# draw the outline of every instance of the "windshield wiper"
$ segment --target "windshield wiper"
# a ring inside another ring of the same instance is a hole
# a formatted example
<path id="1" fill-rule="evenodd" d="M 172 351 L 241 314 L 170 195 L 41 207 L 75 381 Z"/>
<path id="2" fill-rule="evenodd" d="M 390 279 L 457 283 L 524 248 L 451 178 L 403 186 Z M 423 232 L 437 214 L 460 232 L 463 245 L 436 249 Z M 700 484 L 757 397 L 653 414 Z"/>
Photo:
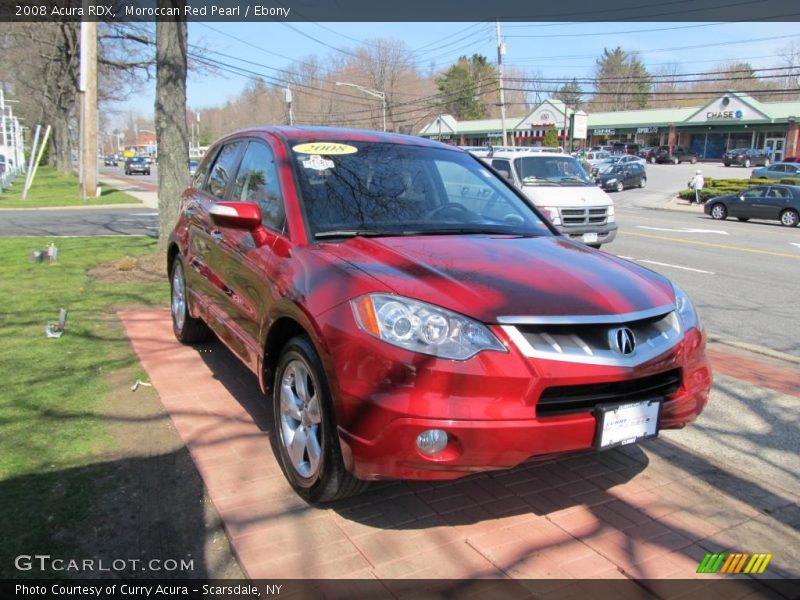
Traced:
<path id="1" fill-rule="evenodd" d="M 353 229 L 351 230 L 334 230 L 318 232 L 314 235 L 315 239 L 339 238 L 356 237 L 386 237 L 403 235 L 407 232 L 399 231 L 373 230 L 361 230 Z"/>

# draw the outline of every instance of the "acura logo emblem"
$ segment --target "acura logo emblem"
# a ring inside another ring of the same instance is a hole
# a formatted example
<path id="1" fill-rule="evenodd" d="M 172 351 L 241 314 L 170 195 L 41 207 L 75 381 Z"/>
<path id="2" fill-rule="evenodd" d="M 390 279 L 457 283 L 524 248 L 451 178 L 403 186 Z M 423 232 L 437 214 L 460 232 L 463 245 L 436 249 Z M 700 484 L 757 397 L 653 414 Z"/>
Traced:
<path id="1" fill-rule="evenodd" d="M 611 348 L 621 355 L 630 355 L 634 353 L 636 344 L 634 332 L 629 327 L 621 327 L 610 330 L 609 335 L 609 340 Z"/>

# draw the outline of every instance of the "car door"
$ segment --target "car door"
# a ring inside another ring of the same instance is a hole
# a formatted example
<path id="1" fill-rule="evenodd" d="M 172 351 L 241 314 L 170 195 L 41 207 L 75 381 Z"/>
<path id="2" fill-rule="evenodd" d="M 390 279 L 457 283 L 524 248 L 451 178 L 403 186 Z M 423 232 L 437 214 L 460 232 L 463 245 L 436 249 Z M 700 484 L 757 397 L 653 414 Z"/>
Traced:
<path id="1" fill-rule="evenodd" d="M 769 166 L 763 168 L 766 169 L 766 176 L 770 179 L 780 179 L 787 175 L 787 170 L 786 165 L 780 164 Z"/>
<path id="2" fill-rule="evenodd" d="M 767 194 L 768 186 L 758 186 L 745 191 L 741 195 L 739 200 L 729 203 L 728 210 L 730 216 L 748 218 L 757 218 L 759 204 Z"/>
<path id="3" fill-rule="evenodd" d="M 771 186 L 764 196 L 756 199 L 753 204 L 753 218 L 759 218 L 773 220 L 779 219 L 780 213 L 788 206 L 791 201 L 792 197 L 790 190 L 782 186 Z"/>
<path id="4" fill-rule="evenodd" d="M 189 231 L 191 252 L 189 258 L 189 265 L 194 272 L 191 285 L 203 295 L 209 312 L 209 325 L 220 335 L 224 336 L 224 332 L 220 333 L 221 326 L 220 317 L 224 323 L 225 308 L 228 303 L 229 290 L 225 283 L 225 274 L 219 270 L 216 257 L 220 233 L 217 227 L 211 220 L 209 213 L 210 209 L 216 202 L 225 200 L 229 190 L 231 181 L 245 144 L 238 140 L 223 145 L 217 153 L 205 183 L 199 193 L 194 196 L 186 207 L 190 214 Z"/>
<path id="5" fill-rule="evenodd" d="M 251 231 L 219 226 L 211 270 L 222 274 L 227 291 L 224 299 L 226 324 L 233 337 L 228 344 L 254 369 L 259 353 L 261 322 L 279 295 L 271 286 L 278 279 L 276 271 L 289 245 L 286 230 L 285 211 L 274 151 L 264 139 L 249 139 L 226 199 L 230 202 L 243 202 L 254 203 L 260 206 L 264 231 L 262 244 L 256 245 Z"/>

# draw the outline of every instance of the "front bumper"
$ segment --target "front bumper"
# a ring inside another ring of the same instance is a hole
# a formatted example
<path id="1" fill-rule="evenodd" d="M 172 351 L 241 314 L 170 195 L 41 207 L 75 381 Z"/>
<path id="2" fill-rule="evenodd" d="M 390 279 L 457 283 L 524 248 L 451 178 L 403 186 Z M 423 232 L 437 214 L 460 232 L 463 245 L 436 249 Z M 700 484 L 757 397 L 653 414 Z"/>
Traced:
<path id="1" fill-rule="evenodd" d="M 619 226 L 615 223 L 606 223 L 601 225 L 591 224 L 572 226 L 556 225 L 558 231 L 569 238 L 579 242 L 583 242 L 583 234 L 588 233 L 597 233 L 598 237 L 597 244 L 605 244 L 609 243 L 615 239 L 617 232 Z"/>
<path id="2" fill-rule="evenodd" d="M 660 428 L 680 428 L 695 419 L 707 404 L 712 377 L 705 355 L 705 336 L 695 328 L 687 332 L 683 340 L 664 354 L 634 368 L 581 364 L 525 358 L 501 330 L 494 330 L 509 348 L 509 353 L 485 351 L 466 361 L 454 361 L 410 353 L 357 333 L 330 330 L 340 311 L 333 309 L 325 337 L 336 340 L 326 363 L 336 407 L 338 430 L 345 465 L 358 478 L 370 480 L 395 478 L 440 480 L 459 478 L 474 472 L 511 468 L 533 457 L 593 449 L 597 421 L 591 412 L 537 417 L 536 404 L 543 390 L 549 387 L 593 384 L 641 378 L 680 368 L 681 382 L 678 391 L 663 399 Z M 432 457 L 423 454 L 416 448 L 416 437 L 427 429 L 442 429 L 448 433 L 448 447 Z"/>

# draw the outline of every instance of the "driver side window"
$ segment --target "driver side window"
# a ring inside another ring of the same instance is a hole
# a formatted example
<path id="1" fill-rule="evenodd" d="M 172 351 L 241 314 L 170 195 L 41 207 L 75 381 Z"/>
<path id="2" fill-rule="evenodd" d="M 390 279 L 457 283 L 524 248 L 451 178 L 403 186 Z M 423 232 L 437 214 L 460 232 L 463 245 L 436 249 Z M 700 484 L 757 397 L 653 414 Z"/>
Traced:
<path id="1" fill-rule="evenodd" d="M 744 198 L 761 198 L 765 196 L 767 188 L 762 187 L 760 188 L 754 188 L 746 191 L 742 194 Z"/>

